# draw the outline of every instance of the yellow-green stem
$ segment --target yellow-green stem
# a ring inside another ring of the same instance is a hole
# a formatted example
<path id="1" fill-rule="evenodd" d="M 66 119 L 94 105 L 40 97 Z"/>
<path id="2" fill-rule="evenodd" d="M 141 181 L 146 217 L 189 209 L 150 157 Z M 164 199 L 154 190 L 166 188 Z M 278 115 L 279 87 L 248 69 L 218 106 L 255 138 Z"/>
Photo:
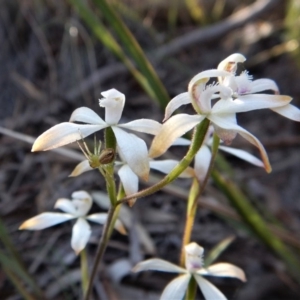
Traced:
<path id="1" fill-rule="evenodd" d="M 111 204 L 110 209 L 109 209 L 106 222 L 104 226 L 102 235 L 99 243 L 94 262 L 93 267 L 86 291 L 84 299 L 89 299 L 91 295 L 94 280 L 100 263 L 106 248 L 113 228 L 118 215 L 119 207 L 116 212 L 117 197 L 116 192 L 116 186 L 114 178 L 114 163 L 112 162 L 105 167 L 104 178 L 105 176 L 107 191 Z M 113 130 L 109 127 L 105 129 L 105 133 L 104 137 L 105 141 L 105 148 L 111 148 L 116 152 L 116 139 Z"/>
<path id="2" fill-rule="evenodd" d="M 185 264 L 185 247 L 190 241 L 190 239 L 197 210 L 197 203 L 199 198 L 203 192 L 205 188 L 212 171 L 214 163 L 218 150 L 220 138 L 214 133 L 213 139 L 212 150 L 212 154 L 209 166 L 206 174 L 204 179 L 201 183 L 201 187 L 199 182 L 195 179 L 194 179 L 190 190 L 189 197 L 187 205 L 187 214 L 185 227 L 183 240 L 182 245 L 180 261 L 180 264 L 183 268 Z M 187 300 L 191 300 L 195 299 L 197 287 L 196 280 L 192 277 L 189 283 L 185 299 Z"/>
<path id="3" fill-rule="evenodd" d="M 122 203 L 127 202 L 131 199 L 144 197 L 152 194 L 163 188 L 165 186 L 173 181 L 178 178 L 179 175 L 189 166 L 197 152 L 201 147 L 204 140 L 210 123 L 208 119 L 204 119 L 200 124 L 195 127 L 190 147 L 187 153 L 174 169 L 159 182 L 156 184 L 148 188 L 117 201 L 117 205 Z"/>
<path id="4" fill-rule="evenodd" d="M 191 234 L 197 209 L 197 201 L 200 196 L 204 190 L 213 168 L 214 162 L 218 151 L 219 141 L 219 137 L 214 134 L 212 148 L 212 154 L 208 170 L 203 181 L 200 187 L 200 184 L 195 177 L 190 190 L 187 206 L 187 210 L 186 221 L 182 245 L 180 261 L 180 265 L 184 267 L 185 259 L 184 246 L 188 244 L 190 241 Z"/>
<path id="5" fill-rule="evenodd" d="M 80 252 L 81 268 L 81 278 L 82 290 L 84 296 L 86 292 L 88 287 L 89 280 L 88 263 L 87 252 L 85 248 Z"/>
<path id="6" fill-rule="evenodd" d="M 111 235 L 113 230 L 117 219 L 119 215 L 119 212 L 121 208 L 121 205 L 116 205 L 115 210 L 111 223 L 109 227 L 109 238 Z M 125 195 L 124 190 L 122 184 L 120 184 L 118 190 L 117 200 L 118 199 L 120 199 L 124 197 Z"/>
<path id="7" fill-rule="evenodd" d="M 106 248 L 109 238 L 109 231 L 115 211 L 115 207 L 111 206 L 108 212 L 107 219 L 103 229 L 103 231 L 98 247 L 93 265 L 93 267 L 88 286 L 87 291 L 84 298 L 86 300 L 90 299 L 91 294 L 94 280 L 100 263 Z"/>
<path id="8" fill-rule="evenodd" d="M 115 164 L 111 163 L 105 167 L 105 174 L 106 186 L 110 201 L 112 206 L 115 206 L 117 201 L 116 192 L 116 187 L 114 177 L 114 165 Z M 115 152 L 116 150 L 116 139 L 114 134 L 111 128 L 109 127 L 105 129 L 105 147 L 114 149 Z"/>
<path id="9" fill-rule="evenodd" d="M 185 251 L 184 247 L 190 242 L 191 234 L 197 209 L 197 205 L 196 205 L 199 194 L 200 188 L 198 180 L 194 177 L 193 182 L 190 191 L 187 205 L 187 209 L 186 220 L 183 238 L 182 245 L 180 261 L 180 264 L 183 268 L 185 265 Z"/>

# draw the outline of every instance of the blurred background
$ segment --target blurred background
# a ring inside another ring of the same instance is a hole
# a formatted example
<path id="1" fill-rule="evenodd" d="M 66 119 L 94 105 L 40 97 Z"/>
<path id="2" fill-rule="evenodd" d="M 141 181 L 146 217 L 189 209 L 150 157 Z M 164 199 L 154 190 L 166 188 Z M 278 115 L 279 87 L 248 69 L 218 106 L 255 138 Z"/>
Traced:
<path id="1" fill-rule="evenodd" d="M 126 95 L 126 103 L 121 123 L 140 118 L 149 118 L 162 122 L 165 104 L 174 96 L 185 91 L 189 80 L 196 74 L 204 70 L 217 67 L 218 63 L 232 53 L 239 52 L 248 57 L 245 66 L 254 79 L 267 78 L 275 80 L 282 94 L 293 96 L 293 105 L 300 107 L 300 2 L 296 0 L 283 1 L 269 0 L 170 0 L 166 1 L 150 0 L 68 0 L 1 0 L 0 19 L 0 165 L 0 299 L 79 299 L 81 294 L 79 260 L 70 248 L 71 222 L 37 232 L 21 232 L 17 229 L 23 221 L 44 211 L 52 211 L 55 201 L 62 197 L 70 198 L 72 191 L 84 189 L 92 193 L 96 202 L 93 211 L 106 210 L 103 203 L 105 187 L 104 179 L 95 171 L 86 173 L 76 178 L 67 177 L 82 157 L 77 144 L 68 146 L 66 152 L 31 153 L 31 147 L 35 138 L 53 125 L 68 121 L 73 110 L 86 105 L 103 117 L 103 109 L 99 108 L 98 101 L 101 92 L 114 87 Z M 107 249 L 95 287 L 95 299 L 158 299 L 162 289 L 175 275 L 150 272 L 134 275 L 130 271 L 132 266 L 143 259 L 156 256 L 178 263 L 185 218 L 185 209 L 190 181 L 181 179 L 155 195 L 140 199 L 132 209 L 124 208 L 123 217 L 130 231 L 127 237 L 114 233 Z M 300 218 L 299 123 L 283 118 L 269 110 L 261 110 L 238 115 L 238 123 L 259 138 L 268 152 L 273 169 L 271 174 L 230 156 L 220 156 L 216 168 L 237 184 L 271 232 L 269 239 L 278 239 L 300 262 Z M 192 239 L 204 247 L 207 253 L 218 243 L 232 238 L 232 242 L 217 260 L 238 264 L 246 273 L 249 282 L 243 284 L 233 279 L 211 279 L 229 299 L 258 300 L 300 299 L 299 277 L 295 276 L 300 269 L 292 270 L 289 254 L 277 252 L 271 243 L 245 221 L 247 219 L 221 191 L 217 183 L 211 181 L 200 201 Z M 92 261 L 101 232 L 101 226 L 95 226 L 87 249 Z M 244 140 L 237 138 L 232 145 L 258 155 L 258 151 Z M 178 159 L 185 153 L 185 149 L 175 149 L 164 156 Z M 140 189 L 161 179 L 161 174 L 153 173 L 148 183 L 140 182 Z M 187 113 L 193 111 L 187 105 L 179 111 Z M 152 137 L 143 136 L 149 146 Z M 138 43 L 145 54 L 140 57 Z M 154 68 L 147 67 L 146 58 Z M 198 299 L 203 299 L 199 291 Z"/>

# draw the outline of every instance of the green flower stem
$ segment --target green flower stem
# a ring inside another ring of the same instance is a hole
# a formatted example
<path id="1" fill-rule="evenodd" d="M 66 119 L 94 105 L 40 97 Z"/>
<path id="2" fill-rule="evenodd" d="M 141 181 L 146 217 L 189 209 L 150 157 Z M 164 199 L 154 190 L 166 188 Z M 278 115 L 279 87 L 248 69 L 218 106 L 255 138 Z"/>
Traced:
<path id="1" fill-rule="evenodd" d="M 186 294 L 185 299 L 186 300 L 192 300 L 196 298 L 197 287 L 197 283 L 194 277 L 195 276 L 192 276 L 189 283 Z"/>
<path id="2" fill-rule="evenodd" d="M 112 207 L 113 206 L 115 206 L 117 201 L 116 192 L 116 187 L 114 177 L 114 163 L 109 163 L 105 168 L 105 177 L 107 190 Z M 116 150 L 116 139 L 112 129 L 109 127 L 105 129 L 105 147 L 108 148 L 112 148 L 115 152 Z"/>
<path id="3" fill-rule="evenodd" d="M 88 287 L 89 280 L 88 263 L 87 251 L 85 247 L 80 253 L 81 267 L 81 278 L 82 290 L 84 296 L 86 292 Z"/>
<path id="4" fill-rule="evenodd" d="M 111 236 L 112 232 L 114 229 L 115 224 L 117 219 L 118 219 L 120 208 L 121 210 L 121 205 L 116 205 L 115 210 L 111 223 L 109 227 L 109 237 Z M 117 200 L 122 198 L 126 195 L 125 194 L 122 184 L 120 183 L 118 190 Z"/>
<path id="5" fill-rule="evenodd" d="M 101 238 L 98 247 L 93 265 L 93 267 L 88 286 L 87 291 L 84 298 L 86 300 L 90 299 L 91 294 L 93 286 L 93 283 L 98 270 L 98 267 L 101 261 L 107 245 L 110 235 L 109 236 L 110 228 L 115 212 L 116 208 L 112 206 L 111 206 L 108 212 L 108 214 L 106 222 L 104 226 Z"/>
<path id="6" fill-rule="evenodd" d="M 108 243 L 111 234 L 118 216 L 119 209 L 116 204 L 117 203 L 116 186 L 114 178 L 114 164 L 113 162 L 105 166 L 104 172 L 100 172 L 105 176 L 107 190 L 111 204 L 111 206 L 108 212 L 107 219 L 103 229 L 103 232 L 99 243 L 94 262 L 93 267 L 89 281 L 86 289 L 84 285 L 84 291 L 86 291 L 84 299 L 89 299 L 91 295 L 94 280 L 100 263 Z M 112 129 L 109 127 L 105 129 L 105 136 L 104 136 L 106 148 L 111 148 L 116 152 L 116 139 Z"/>
<path id="7" fill-rule="evenodd" d="M 197 152 L 201 147 L 208 129 L 210 121 L 206 119 L 199 124 L 195 127 L 190 147 L 187 153 L 174 169 L 159 182 L 156 184 L 148 188 L 117 201 L 117 205 L 122 204 L 120 203 L 128 202 L 130 199 L 144 197 L 152 194 L 158 191 L 171 182 L 178 178 L 178 177 L 190 164 Z"/>
<path id="8" fill-rule="evenodd" d="M 300 284 L 300 263 L 292 251 L 284 245 L 282 241 L 275 235 L 270 231 L 266 223 L 236 185 L 232 181 L 228 180 L 218 172 L 214 170 L 212 173 L 212 177 L 217 186 L 220 188 L 227 197 L 238 212 L 245 222 L 256 235 L 275 253 L 283 260 L 296 281 Z"/>
<path id="9" fill-rule="evenodd" d="M 107 219 L 105 225 L 103 229 L 102 237 L 99 244 L 97 251 L 95 260 L 93 266 L 93 268 L 87 291 L 84 299 L 88 300 L 91 294 L 91 292 L 95 275 L 97 272 L 98 266 L 100 263 L 108 243 L 110 237 L 114 228 L 115 223 L 118 217 L 121 206 L 122 205 L 119 205 L 114 207 L 112 206 L 109 211 Z M 117 199 L 124 197 L 124 191 L 122 185 L 120 185 L 119 188 Z"/>
<path id="10" fill-rule="evenodd" d="M 212 171 L 214 163 L 218 150 L 219 143 L 220 139 L 217 135 L 214 135 L 212 149 L 212 154 L 209 167 L 205 177 L 200 187 L 200 184 L 195 177 L 190 190 L 187 207 L 187 212 L 186 221 L 183 240 L 180 261 L 180 265 L 184 267 L 185 261 L 185 255 L 184 246 L 188 244 L 190 241 L 191 234 L 197 209 L 197 201 L 203 192 L 205 188 Z"/>
<path id="11" fill-rule="evenodd" d="M 199 195 L 200 190 L 200 186 L 198 180 L 194 177 L 193 182 L 190 191 L 187 204 L 187 209 L 186 220 L 183 238 L 182 245 L 180 260 L 180 264 L 183 268 L 185 265 L 185 245 L 186 245 L 190 242 L 191 234 L 197 209 L 197 202 Z"/>
<path id="12" fill-rule="evenodd" d="M 218 136 L 214 134 L 213 141 L 212 150 L 212 154 L 208 170 L 203 181 L 200 187 L 200 182 L 195 178 L 194 178 L 190 191 L 187 206 L 187 212 L 186 221 L 181 251 L 180 264 L 183 268 L 185 264 L 185 247 L 190 241 L 191 236 L 195 218 L 197 210 L 197 203 L 199 198 L 203 192 L 205 188 L 212 171 L 214 163 L 218 150 L 220 140 Z M 189 283 L 187 292 L 185 300 L 195 299 L 197 287 L 196 280 L 192 277 Z"/>
<path id="13" fill-rule="evenodd" d="M 201 192 L 202 193 L 205 188 L 209 178 L 210 178 L 215 162 L 218 152 L 220 140 L 220 139 L 214 132 L 213 137 L 213 141 L 211 149 L 212 153 L 212 154 L 209 167 L 206 175 L 205 178 L 202 183 Z"/>

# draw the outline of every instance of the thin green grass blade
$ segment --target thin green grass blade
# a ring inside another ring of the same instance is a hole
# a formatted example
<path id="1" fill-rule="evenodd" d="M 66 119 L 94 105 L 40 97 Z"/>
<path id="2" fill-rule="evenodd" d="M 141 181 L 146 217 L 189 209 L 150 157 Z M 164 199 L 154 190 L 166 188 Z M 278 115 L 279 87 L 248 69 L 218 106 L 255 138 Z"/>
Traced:
<path id="1" fill-rule="evenodd" d="M 204 262 L 205 266 L 208 266 L 212 264 L 221 254 L 223 252 L 229 247 L 234 240 L 236 238 L 233 236 L 229 236 L 231 237 L 226 238 L 220 242 L 210 251 L 209 252 L 207 256 L 205 256 Z"/>
<path id="2" fill-rule="evenodd" d="M 115 39 L 109 31 L 104 25 L 96 14 L 81 0 L 69 0 L 72 6 L 76 9 L 78 13 L 81 17 L 91 29 L 94 34 L 103 44 L 106 47 L 119 59 L 121 60 L 141 86 L 150 97 L 155 100 L 158 101 L 157 91 L 152 87 L 152 83 L 148 79 L 145 74 L 143 74 L 139 71 L 128 57 Z"/>
<path id="3" fill-rule="evenodd" d="M 299 260 L 290 249 L 285 246 L 281 240 L 268 229 L 267 225 L 248 200 L 243 194 L 240 190 L 232 181 L 227 179 L 218 172 L 215 169 L 212 173 L 212 177 L 215 183 L 223 192 L 237 211 L 244 221 L 258 237 L 264 243 L 285 262 L 286 266 L 295 280 L 300 284 L 300 264 Z"/>
<path id="4" fill-rule="evenodd" d="M 38 299 L 31 295 L 26 289 L 23 285 L 23 284 L 20 280 L 8 267 L 4 266 L 3 265 L 3 269 L 6 274 L 9 278 L 18 291 L 19 291 L 20 295 L 22 295 L 25 300 L 38 300 Z"/>
<path id="5" fill-rule="evenodd" d="M 3 251 L 0 250 L 0 263 L 6 273 L 10 278 L 14 284 L 15 284 L 17 289 L 25 289 L 21 280 L 27 284 L 33 291 L 38 297 L 42 297 L 42 293 L 35 282 L 27 272 L 27 271 L 23 269 L 15 259 L 6 255 Z M 27 293 L 30 295 L 28 292 Z M 30 298 L 33 299 L 35 298 Z"/>
<path id="6" fill-rule="evenodd" d="M 167 92 L 165 88 L 151 64 L 137 41 L 131 32 L 118 15 L 112 7 L 108 4 L 106 0 L 94 0 L 94 2 L 100 9 L 106 19 L 115 31 L 121 41 L 142 73 L 147 79 L 156 96 L 156 99 L 160 105 L 164 108 L 170 100 Z"/>
<path id="7" fill-rule="evenodd" d="M 16 274 L 18 274 L 32 289 L 36 295 L 42 295 L 42 291 L 41 290 L 32 277 L 28 272 L 19 254 L 15 248 L 13 244 L 7 231 L 5 226 L 0 217 L 0 240 L 4 246 L 5 248 L 5 255 L 3 251 L 0 251 L 0 263 L 2 258 L 3 260 L 4 258 L 3 262 L 5 263 L 5 258 L 7 258 L 10 262 L 11 264 L 7 266 L 9 267 L 8 268 L 11 266 Z"/>
<path id="8" fill-rule="evenodd" d="M 19 254 L 12 243 L 8 233 L 4 224 L 1 218 L 0 219 L 0 240 L 3 244 L 4 245 L 6 250 L 12 258 L 13 257 L 20 265 L 20 266 L 24 267 L 23 263 Z"/>

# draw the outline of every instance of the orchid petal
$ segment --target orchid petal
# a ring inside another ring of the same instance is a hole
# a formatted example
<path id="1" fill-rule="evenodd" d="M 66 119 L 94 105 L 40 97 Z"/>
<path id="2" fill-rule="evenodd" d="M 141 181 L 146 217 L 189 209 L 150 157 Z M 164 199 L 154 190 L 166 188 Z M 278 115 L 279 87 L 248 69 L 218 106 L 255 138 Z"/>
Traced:
<path id="1" fill-rule="evenodd" d="M 92 199 L 90 195 L 85 191 L 77 191 L 72 193 L 72 202 L 75 208 L 77 217 L 78 216 L 86 216 L 86 215 L 91 208 L 92 204 Z"/>
<path id="2" fill-rule="evenodd" d="M 115 223 L 114 228 L 118 231 L 123 235 L 127 235 L 127 232 L 122 222 L 118 219 L 117 219 Z"/>
<path id="3" fill-rule="evenodd" d="M 154 169 L 161 172 L 165 174 L 169 174 L 179 162 L 176 160 L 169 159 L 167 160 L 160 160 L 162 161 L 153 160 L 149 162 L 150 164 L 150 169 Z M 179 177 L 182 178 L 190 178 L 194 176 L 194 170 L 190 167 L 189 167 L 183 171 L 180 175 Z"/>
<path id="4" fill-rule="evenodd" d="M 211 156 L 212 156 L 210 149 L 205 145 L 202 145 L 199 150 L 195 156 L 195 161 L 194 168 L 195 174 L 198 180 L 201 182 L 204 180 L 208 171 L 211 160 Z"/>
<path id="5" fill-rule="evenodd" d="M 106 127 L 107 125 L 103 119 L 96 113 L 91 109 L 86 107 L 83 107 L 76 109 L 72 114 L 69 121 L 70 122 L 81 122 L 96 125 L 103 125 Z"/>
<path id="6" fill-rule="evenodd" d="M 65 198 L 61 198 L 57 200 L 54 206 L 54 208 L 59 209 L 65 212 L 66 213 L 74 215 L 76 214 L 76 210 L 74 206 L 74 203 L 70 200 Z"/>
<path id="7" fill-rule="evenodd" d="M 196 274 L 194 274 L 194 277 L 197 282 L 198 285 L 206 300 L 211 300 L 209 299 L 218 300 L 227 300 L 223 293 L 212 284 L 208 281 L 202 277 Z"/>
<path id="8" fill-rule="evenodd" d="M 112 131 L 113 129 L 117 141 L 119 152 L 121 152 L 121 156 L 122 156 L 133 171 L 135 173 L 139 176 L 145 180 L 148 180 L 149 172 L 150 171 L 147 147 L 145 142 L 134 134 L 130 134 L 119 128 L 115 126 L 112 126 Z"/>
<path id="9" fill-rule="evenodd" d="M 86 219 L 90 221 L 94 222 L 101 225 L 104 225 L 107 219 L 107 213 L 96 213 L 86 216 Z"/>
<path id="10" fill-rule="evenodd" d="M 203 264 L 203 258 L 204 248 L 200 246 L 194 242 L 193 242 L 191 243 L 190 243 L 184 247 L 185 253 L 185 265 L 187 270 L 191 273 L 193 273 L 199 269 L 202 268 Z"/>
<path id="11" fill-rule="evenodd" d="M 125 124 L 119 124 L 118 127 L 120 127 L 136 131 L 150 134 L 155 135 L 158 133 L 162 126 L 162 124 L 156 121 L 149 119 L 141 119 L 133 121 L 132 121 Z"/>
<path id="12" fill-rule="evenodd" d="M 212 113 L 216 114 L 224 114 L 244 112 L 261 109 L 281 107 L 287 105 L 292 99 L 291 97 L 283 95 L 252 94 L 250 95 L 245 95 L 241 96 L 237 99 L 232 101 L 228 100 L 220 100 L 214 105 L 212 109 Z"/>
<path id="13" fill-rule="evenodd" d="M 279 89 L 277 85 L 273 80 L 265 78 L 261 79 L 258 79 L 251 82 L 251 93 L 255 93 L 263 91 L 270 90 L 274 91 L 275 93 L 279 93 Z"/>
<path id="14" fill-rule="evenodd" d="M 219 93 L 218 95 L 222 98 L 227 99 L 231 99 L 232 94 L 232 90 L 229 88 L 225 86 L 221 85 L 211 85 L 213 86 L 208 86 L 200 95 L 198 99 L 196 99 L 196 104 L 200 111 L 201 112 L 206 114 L 211 112 L 212 111 L 211 106 L 211 101 L 215 93 Z M 217 103 L 221 101 L 220 99 Z M 230 100 L 225 100 L 228 101 Z"/>
<path id="15" fill-rule="evenodd" d="M 38 215 L 23 222 L 19 228 L 21 230 L 27 229 L 28 230 L 41 230 L 58 224 L 75 218 L 73 215 L 61 213 L 50 213 L 45 212 L 47 213 L 42 213 Z"/>
<path id="16" fill-rule="evenodd" d="M 91 168 L 88 160 L 85 160 L 80 163 L 78 164 L 77 165 L 69 176 L 70 177 L 75 177 L 80 175 L 85 172 L 92 170 L 94 169 L 92 168 Z"/>
<path id="17" fill-rule="evenodd" d="M 264 167 L 264 165 L 262 161 L 256 157 L 249 153 L 243 150 L 230 147 L 223 146 L 219 146 L 219 149 L 231 154 L 237 157 L 254 165 L 260 167 Z"/>
<path id="18" fill-rule="evenodd" d="M 131 169 L 128 165 L 124 165 L 119 169 L 118 174 L 119 176 L 125 191 L 126 196 L 128 196 L 137 192 L 138 190 L 138 177 Z"/>
<path id="19" fill-rule="evenodd" d="M 83 190 L 79 190 L 81 191 L 76 191 L 71 194 L 72 199 L 82 199 L 86 200 L 87 198 L 87 202 L 91 204 L 92 202 L 92 198 L 90 194 Z"/>
<path id="20" fill-rule="evenodd" d="M 231 130 L 225 129 L 219 126 L 218 125 L 217 123 L 213 123 L 213 127 L 215 132 L 226 145 L 227 145 L 231 144 L 232 140 L 236 137 L 237 133 L 236 132 Z M 236 124 L 237 122 L 236 118 L 236 114 L 223 114 L 218 116 L 218 115 L 211 114 L 208 118 L 211 120 L 218 117 L 230 124 Z"/>
<path id="21" fill-rule="evenodd" d="M 231 55 L 227 57 L 227 58 L 220 62 L 217 68 L 219 70 L 225 70 L 233 73 L 236 71 L 236 67 L 237 63 L 242 63 L 246 61 L 246 59 L 242 54 L 238 53 L 235 53 Z"/>
<path id="22" fill-rule="evenodd" d="M 237 278 L 244 282 L 246 281 L 246 277 L 244 271 L 238 267 L 234 265 L 227 263 L 218 263 L 213 265 L 212 265 L 204 269 L 197 271 L 197 274 L 202 275 L 214 276 L 219 277 L 230 277 Z"/>
<path id="23" fill-rule="evenodd" d="M 107 219 L 107 213 L 96 213 L 89 215 L 85 218 L 88 219 L 90 221 L 94 222 L 98 224 L 104 225 Z M 120 233 L 124 235 L 126 234 L 126 230 L 121 221 L 117 219 L 115 223 L 114 228 L 120 232 Z"/>
<path id="24" fill-rule="evenodd" d="M 77 255 L 81 252 L 80 251 L 84 249 L 89 239 L 91 234 L 91 230 L 90 226 L 86 220 L 82 218 L 78 218 L 76 222 L 73 227 L 72 231 L 71 246 Z"/>
<path id="25" fill-rule="evenodd" d="M 188 146 L 192 143 L 191 142 L 189 139 L 183 138 L 179 137 L 181 138 L 177 138 L 172 144 L 172 146 Z"/>
<path id="26" fill-rule="evenodd" d="M 170 282 L 165 288 L 160 298 L 160 300 L 182 300 L 186 292 L 191 276 L 190 274 L 186 274 L 177 277 Z"/>
<path id="27" fill-rule="evenodd" d="M 191 86 L 197 85 L 201 82 L 207 82 L 210 78 L 223 76 L 221 77 L 230 76 L 232 74 L 223 70 L 211 69 L 212 70 L 207 70 L 199 73 L 192 78 L 189 84 L 189 90 L 193 87 Z"/>
<path id="28" fill-rule="evenodd" d="M 225 130 L 230 130 L 238 133 L 244 138 L 254 145 L 259 149 L 262 159 L 265 168 L 268 173 L 271 172 L 271 167 L 269 161 L 268 156 L 263 146 L 259 140 L 253 135 L 252 134 L 236 124 L 232 122 L 229 122 L 222 118 L 216 116 L 211 115 L 209 119 L 214 123 Z"/>
<path id="29" fill-rule="evenodd" d="M 112 125 L 118 124 L 122 114 L 125 102 L 125 95 L 122 93 L 113 88 L 107 91 L 100 93 L 105 97 L 99 101 L 101 107 L 105 107 L 105 120 L 107 124 Z"/>
<path id="30" fill-rule="evenodd" d="M 107 125 L 83 125 L 65 122 L 59 124 L 52 127 L 37 138 L 34 143 L 31 151 L 44 151 L 63 146 L 70 143 L 80 140 L 85 137 L 95 132 L 107 127 Z"/>
<path id="31" fill-rule="evenodd" d="M 99 224 L 104 225 L 107 219 L 107 213 L 95 213 L 86 217 L 88 220 Z M 120 232 L 120 233 L 124 235 L 126 234 L 126 230 L 121 221 L 117 219 L 115 223 L 114 228 Z"/>
<path id="32" fill-rule="evenodd" d="M 104 225 L 107 219 L 107 213 L 95 213 L 86 217 L 88 220 L 96 223 L 102 225 Z M 114 228 L 120 232 L 121 234 L 126 235 L 126 233 L 127 233 L 125 228 L 121 221 L 118 218 L 115 223 Z"/>
<path id="33" fill-rule="evenodd" d="M 160 132 L 157 134 L 153 140 L 151 147 L 149 151 L 149 156 L 153 158 L 162 155 L 172 144 L 177 138 L 181 136 L 194 127 L 203 120 L 204 120 L 205 116 L 199 115 L 178 114 L 172 117 L 165 123 L 163 125 Z"/>
<path id="34" fill-rule="evenodd" d="M 166 107 L 165 112 L 164 120 L 162 121 L 165 121 L 171 116 L 173 112 L 181 106 L 184 105 L 189 104 L 191 103 L 191 99 L 189 93 L 187 92 L 185 92 L 178 95 L 171 100 L 170 101 Z"/>
<path id="35" fill-rule="evenodd" d="M 214 84 L 214 85 L 205 86 L 206 81 L 207 83 L 208 78 L 200 78 L 201 76 L 196 75 L 190 82 L 188 88 L 189 93 L 191 98 L 192 104 L 194 108 L 198 114 L 208 114 L 211 110 L 211 101 L 215 93 L 220 93 L 221 96 L 227 98 L 232 95 L 232 90 L 226 86 Z M 229 75 L 231 74 L 221 71 L 215 70 L 211 70 L 200 73 L 202 76 L 208 72 L 211 74 L 220 75 Z M 199 78 L 199 80 L 197 81 L 194 80 Z"/>
<path id="36" fill-rule="evenodd" d="M 151 270 L 164 272 L 177 273 L 189 273 L 185 269 L 178 266 L 174 264 L 161 259 L 153 258 L 155 259 L 149 259 L 141 262 L 136 265 L 132 270 L 133 272 L 137 272 Z"/>
<path id="37" fill-rule="evenodd" d="M 274 107 L 272 110 L 277 113 L 287 118 L 295 121 L 300 122 L 300 110 L 296 107 L 293 105 L 290 104 L 280 107 L 274 109 Z"/>

